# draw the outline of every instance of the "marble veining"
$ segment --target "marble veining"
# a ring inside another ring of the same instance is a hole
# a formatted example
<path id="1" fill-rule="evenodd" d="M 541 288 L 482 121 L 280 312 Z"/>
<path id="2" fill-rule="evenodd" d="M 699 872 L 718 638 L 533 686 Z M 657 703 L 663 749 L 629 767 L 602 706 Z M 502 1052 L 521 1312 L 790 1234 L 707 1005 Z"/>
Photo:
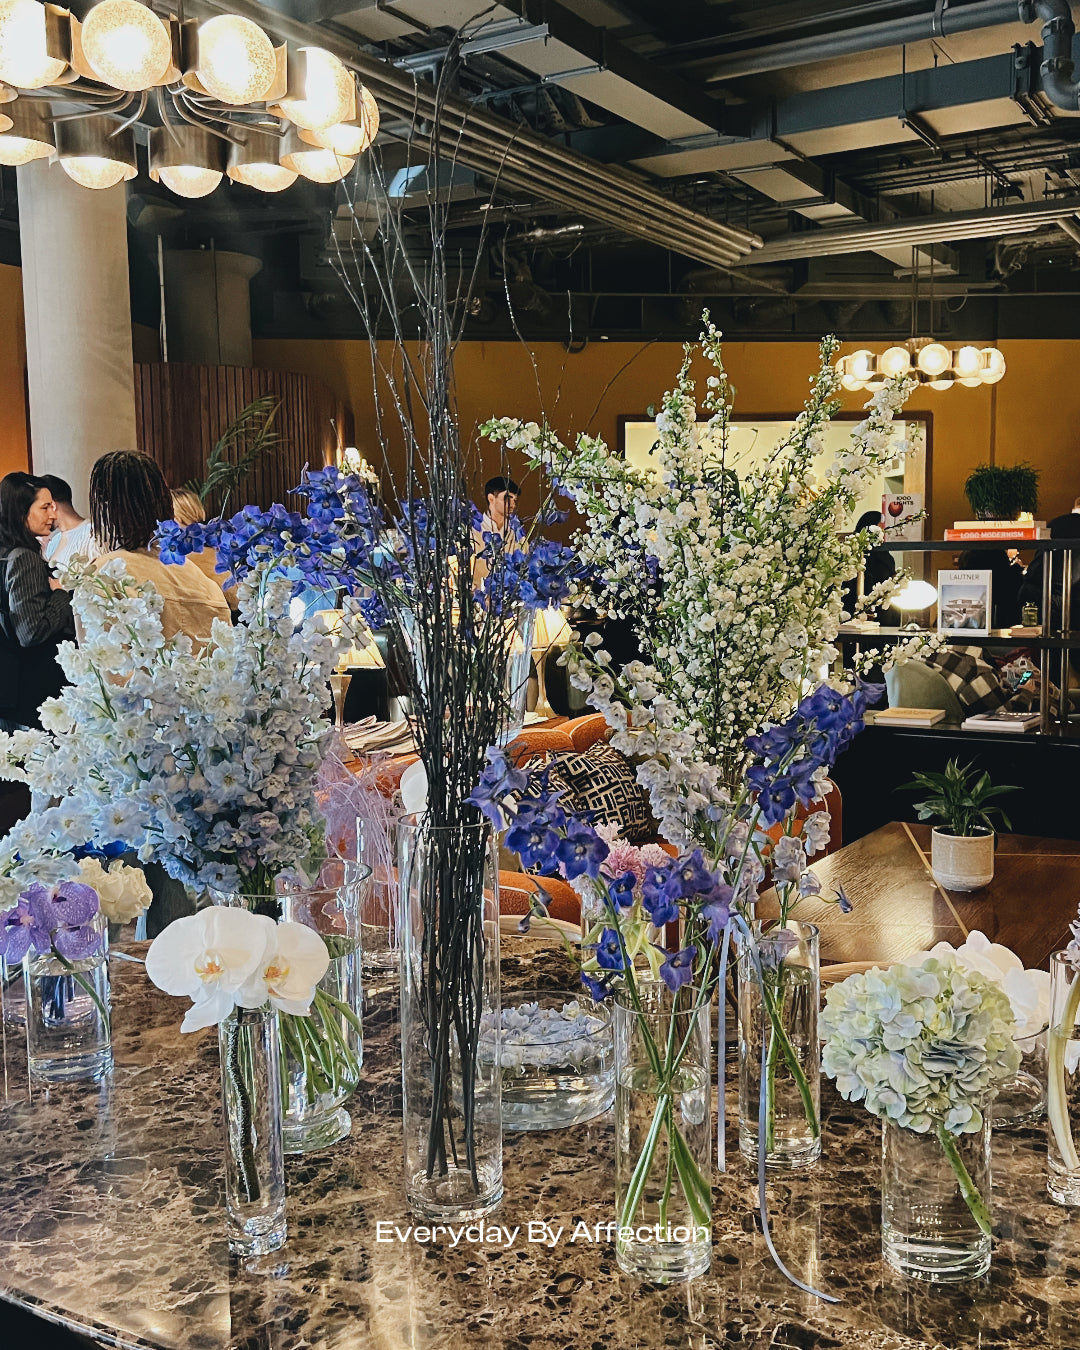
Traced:
<path id="1" fill-rule="evenodd" d="M 242 1265 L 229 1258 L 224 1237 L 216 1034 L 181 1036 L 177 1030 L 184 1004 L 150 988 L 140 965 L 113 961 L 115 1069 L 104 1083 L 39 1089 L 27 1085 L 24 1042 L 17 1027 L 4 1027 L 0 1170 L 0 1295 L 115 1346 L 141 1350 L 435 1350 L 445 1347 L 553 1350 L 657 1349 L 738 1350 L 996 1350 L 1000 1347 L 1076 1350 L 1080 1345 L 1080 1224 L 1044 1193 L 1045 1146 L 1041 1127 L 998 1135 L 994 1145 L 995 1251 L 990 1275 L 981 1282 L 939 1289 L 900 1279 L 882 1265 L 879 1246 L 879 1137 L 875 1122 L 825 1088 L 825 1156 L 815 1170 L 770 1183 L 774 1240 L 797 1275 L 843 1299 L 831 1307 L 791 1287 L 773 1266 L 757 1225 L 755 1180 L 737 1153 L 729 1115 L 729 1171 L 715 1180 L 714 1267 L 705 1279 L 665 1288 L 638 1285 L 619 1274 L 611 1245 L 594 1229 L 613 1220 L 612 1116 L 568 1130 L 505 1136 L 505 1201 L 486 1222 L 485 1240 L 376 1241 L 380 1222 L 407 1235 L 417 1222 L 405 1210 L 400 1177 L 400 1077 L 395 987 L 387 983 L 367 990 L 364 1079 L 352 1102 L 353 1135 L 329 1151 L 288 1162 L 290 1239 L 281 1253 Z M 504 943 L 504 990 L 571 987 L 562 951 L 531 942 Z M 529 1240 L 529 1222 L 565 1230 L 551 1245 Z"/>

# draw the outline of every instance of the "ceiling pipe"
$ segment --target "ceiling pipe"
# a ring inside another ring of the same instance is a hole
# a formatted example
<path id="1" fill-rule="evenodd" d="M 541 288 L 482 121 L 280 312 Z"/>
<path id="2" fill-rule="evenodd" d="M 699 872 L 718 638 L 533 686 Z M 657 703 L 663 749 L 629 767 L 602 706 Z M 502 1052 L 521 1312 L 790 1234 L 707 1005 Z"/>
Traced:
<path id="1" fill-rule="evenodd" d="M 772 44 L 735 53 L 681 64 L 681 69 L 704 71 L 709 84 L 750 77 L 774 71 L 834 60 L 840 57 L 954 35 L 958 33 L 1014 23 L 1017 15 L 1016 0 L 975 0 L 967 4 L 942 7 L 937 5 L 918 15 L 838 30 L 825 36 Z"/>
<path id="2" fill-rule="evenodd" d="M 1075 29 L 1068 0 L 1019 0 L 1019 16 L 1022 22 L 1030 24 L 1037 19 L 1042 19 L 1043 60 L 1040 67 L 1041 88 L 1051 102 L 1061 109 L 1072 112 L 1080 111 L 1080 81 L 1073 77 L 1074 65 L 1072 50 Z"/>
<path id="3" fill-rule="evenodd" d="M 451 96 L 443 104 L 441 151 L 467 167 L 484 172 L 506 186 L 536 192 L 541 200 L 558 204 L 630 234 L 710 264 L 729 267 L 762 243 L 754 233 L 720 223 L 685 207 L 625 171 L 604 166 L 541 137 L 460 98 Z M 249 17 L 268 31 L 299 45 L 316 44 L 332 52 L 370 88 L 384 115 L 384 128 L 391 116 L 400 118 L 420 145 L 426 139 L 414 129 L 433 120 L 436 104 L 435 87 L 362 52 L 357 45 L 289 17 L 258 0 L 206 0 L 210 9 Z"/>

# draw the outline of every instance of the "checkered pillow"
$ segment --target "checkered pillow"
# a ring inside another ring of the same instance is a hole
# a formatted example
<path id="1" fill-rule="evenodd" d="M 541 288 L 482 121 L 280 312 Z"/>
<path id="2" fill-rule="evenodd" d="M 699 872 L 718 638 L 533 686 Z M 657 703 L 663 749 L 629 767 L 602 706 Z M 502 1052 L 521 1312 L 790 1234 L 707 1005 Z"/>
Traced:
<path id="1" fill-rule="evenodd" d="M 623 755 L 604 742 L 599 742 L 582 752 L 553 752 L 530 759 L 524 768 L 550 766 L 550 787 L 563 789 L 562 803 L 569 812 L 591 813 L 589 817 L 593 824 L 617 825 L 622 838 L 631 843 L 644 842 L 654 837 L 655 828 L 644 789 L 638 784 L 633 766 Z"/>
<path id="2" fill-rule="evenodd" d="M 1007 706 L 1012 694 L 1001 682 L 994 668 L 982 659 L 979 648 L 947 647 L 936 653 L 928 662 L 939 670 L 956 694 L 967 715 L 985 713 Z"/>

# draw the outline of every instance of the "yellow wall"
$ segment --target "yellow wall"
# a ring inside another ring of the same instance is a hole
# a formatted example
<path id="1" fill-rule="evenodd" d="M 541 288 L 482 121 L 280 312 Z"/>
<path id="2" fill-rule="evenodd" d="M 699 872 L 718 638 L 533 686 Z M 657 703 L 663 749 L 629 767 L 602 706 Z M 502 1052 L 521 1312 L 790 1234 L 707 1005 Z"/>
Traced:
<path id="1" fill-rule="evenodd" d="M 992 388 L 917 391 L 908 407 L 932 414 L 932 529 L 936 538 L 953 521 L 970 515 L 962 491 L 965 478 L 978 463 L 1029 461 L 1040 471 L 1040 514 L 1045 520 L 1070 509 L 1080 490 L 1080 341 L 1014 341 L 1001 343 L 1009 367 L 1005 379 Z M 616 443 L 618 414 L 641 414 L 670 387 L 682 355 L 679 344 L 592 343 L 580 354 L 568 354 L 560 344 L 544 343 L 533 349 L 537 374 L 520 343 L 463 343 L 456 364 L 459 409 L 463 431 L 492 414 L 537 417 L 543 405 L 555 429 L 564 434 L 585 429 Z M 725 363 L 736 390 L 736 410 L 743 415 L 794 411 L 801 405 L 818 360 L 815 343 L 730 342 L 724 348 Z M 263 340 L 255 343 L 255 364 L 311 374 L 330 384 L 355 411 L 357 444 L 375 461 L 370 353 L 366 342 Z M 843 408 L 855 412 L 861 405 L 862 397 L 845 393 Z M 497 464 L 489 457 L 485 469 L 497 472 Z"/>
<path id="2" fill-rule="evenodd" d="M 15 470 L 26 470 L 28 466 L 28 431 L 26 417 L 25 377 L 26 360 L 20 268 L 0 264 L 0 476 Z"/>

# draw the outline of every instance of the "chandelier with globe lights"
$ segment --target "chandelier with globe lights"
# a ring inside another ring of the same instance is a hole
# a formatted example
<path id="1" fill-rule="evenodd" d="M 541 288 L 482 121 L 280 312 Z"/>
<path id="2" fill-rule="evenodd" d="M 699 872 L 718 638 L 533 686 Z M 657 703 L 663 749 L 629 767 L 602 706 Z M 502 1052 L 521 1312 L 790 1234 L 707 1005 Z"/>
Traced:
<path id="1" fill-rule="evenodd" d="M 334 54 L 316 46 L 277 46 L 252 20 L 228 13 L 197 21 L 158 12 L 142 0 L 100 0 L 74 12 L 40 0 L 0 0 L 0 164 L 18 166 L 40 158 L 55 158 L 70 178 L 86 188 L 105 189 L 137 175 L 134 124 L 149 121 L 149 176 L 180 197 L 199 198 L 213 192 L 225 178 L 265 192 L 280 192 L 301 177 L 322 184 L 344 179 L 378 133 L 379 111 L 374 98 Z"/>
<path id="2" fill-rule="evenodd" d="M 866 390 L 873 392 L 884 387 L 887 379 L 901 376 L 915 379 L 934 390 L 945 390 L 955 386 L 974 387 L 996 384 L 1006 372 L 1005 357 L 998 348 L 967 345 L 954 349 L 926 338 L 916 338 L 888 348 L 879 356 L 867 349 L 860 349 L 838 360 L 837 367 L 843 388 L 851 391 Z"/>

